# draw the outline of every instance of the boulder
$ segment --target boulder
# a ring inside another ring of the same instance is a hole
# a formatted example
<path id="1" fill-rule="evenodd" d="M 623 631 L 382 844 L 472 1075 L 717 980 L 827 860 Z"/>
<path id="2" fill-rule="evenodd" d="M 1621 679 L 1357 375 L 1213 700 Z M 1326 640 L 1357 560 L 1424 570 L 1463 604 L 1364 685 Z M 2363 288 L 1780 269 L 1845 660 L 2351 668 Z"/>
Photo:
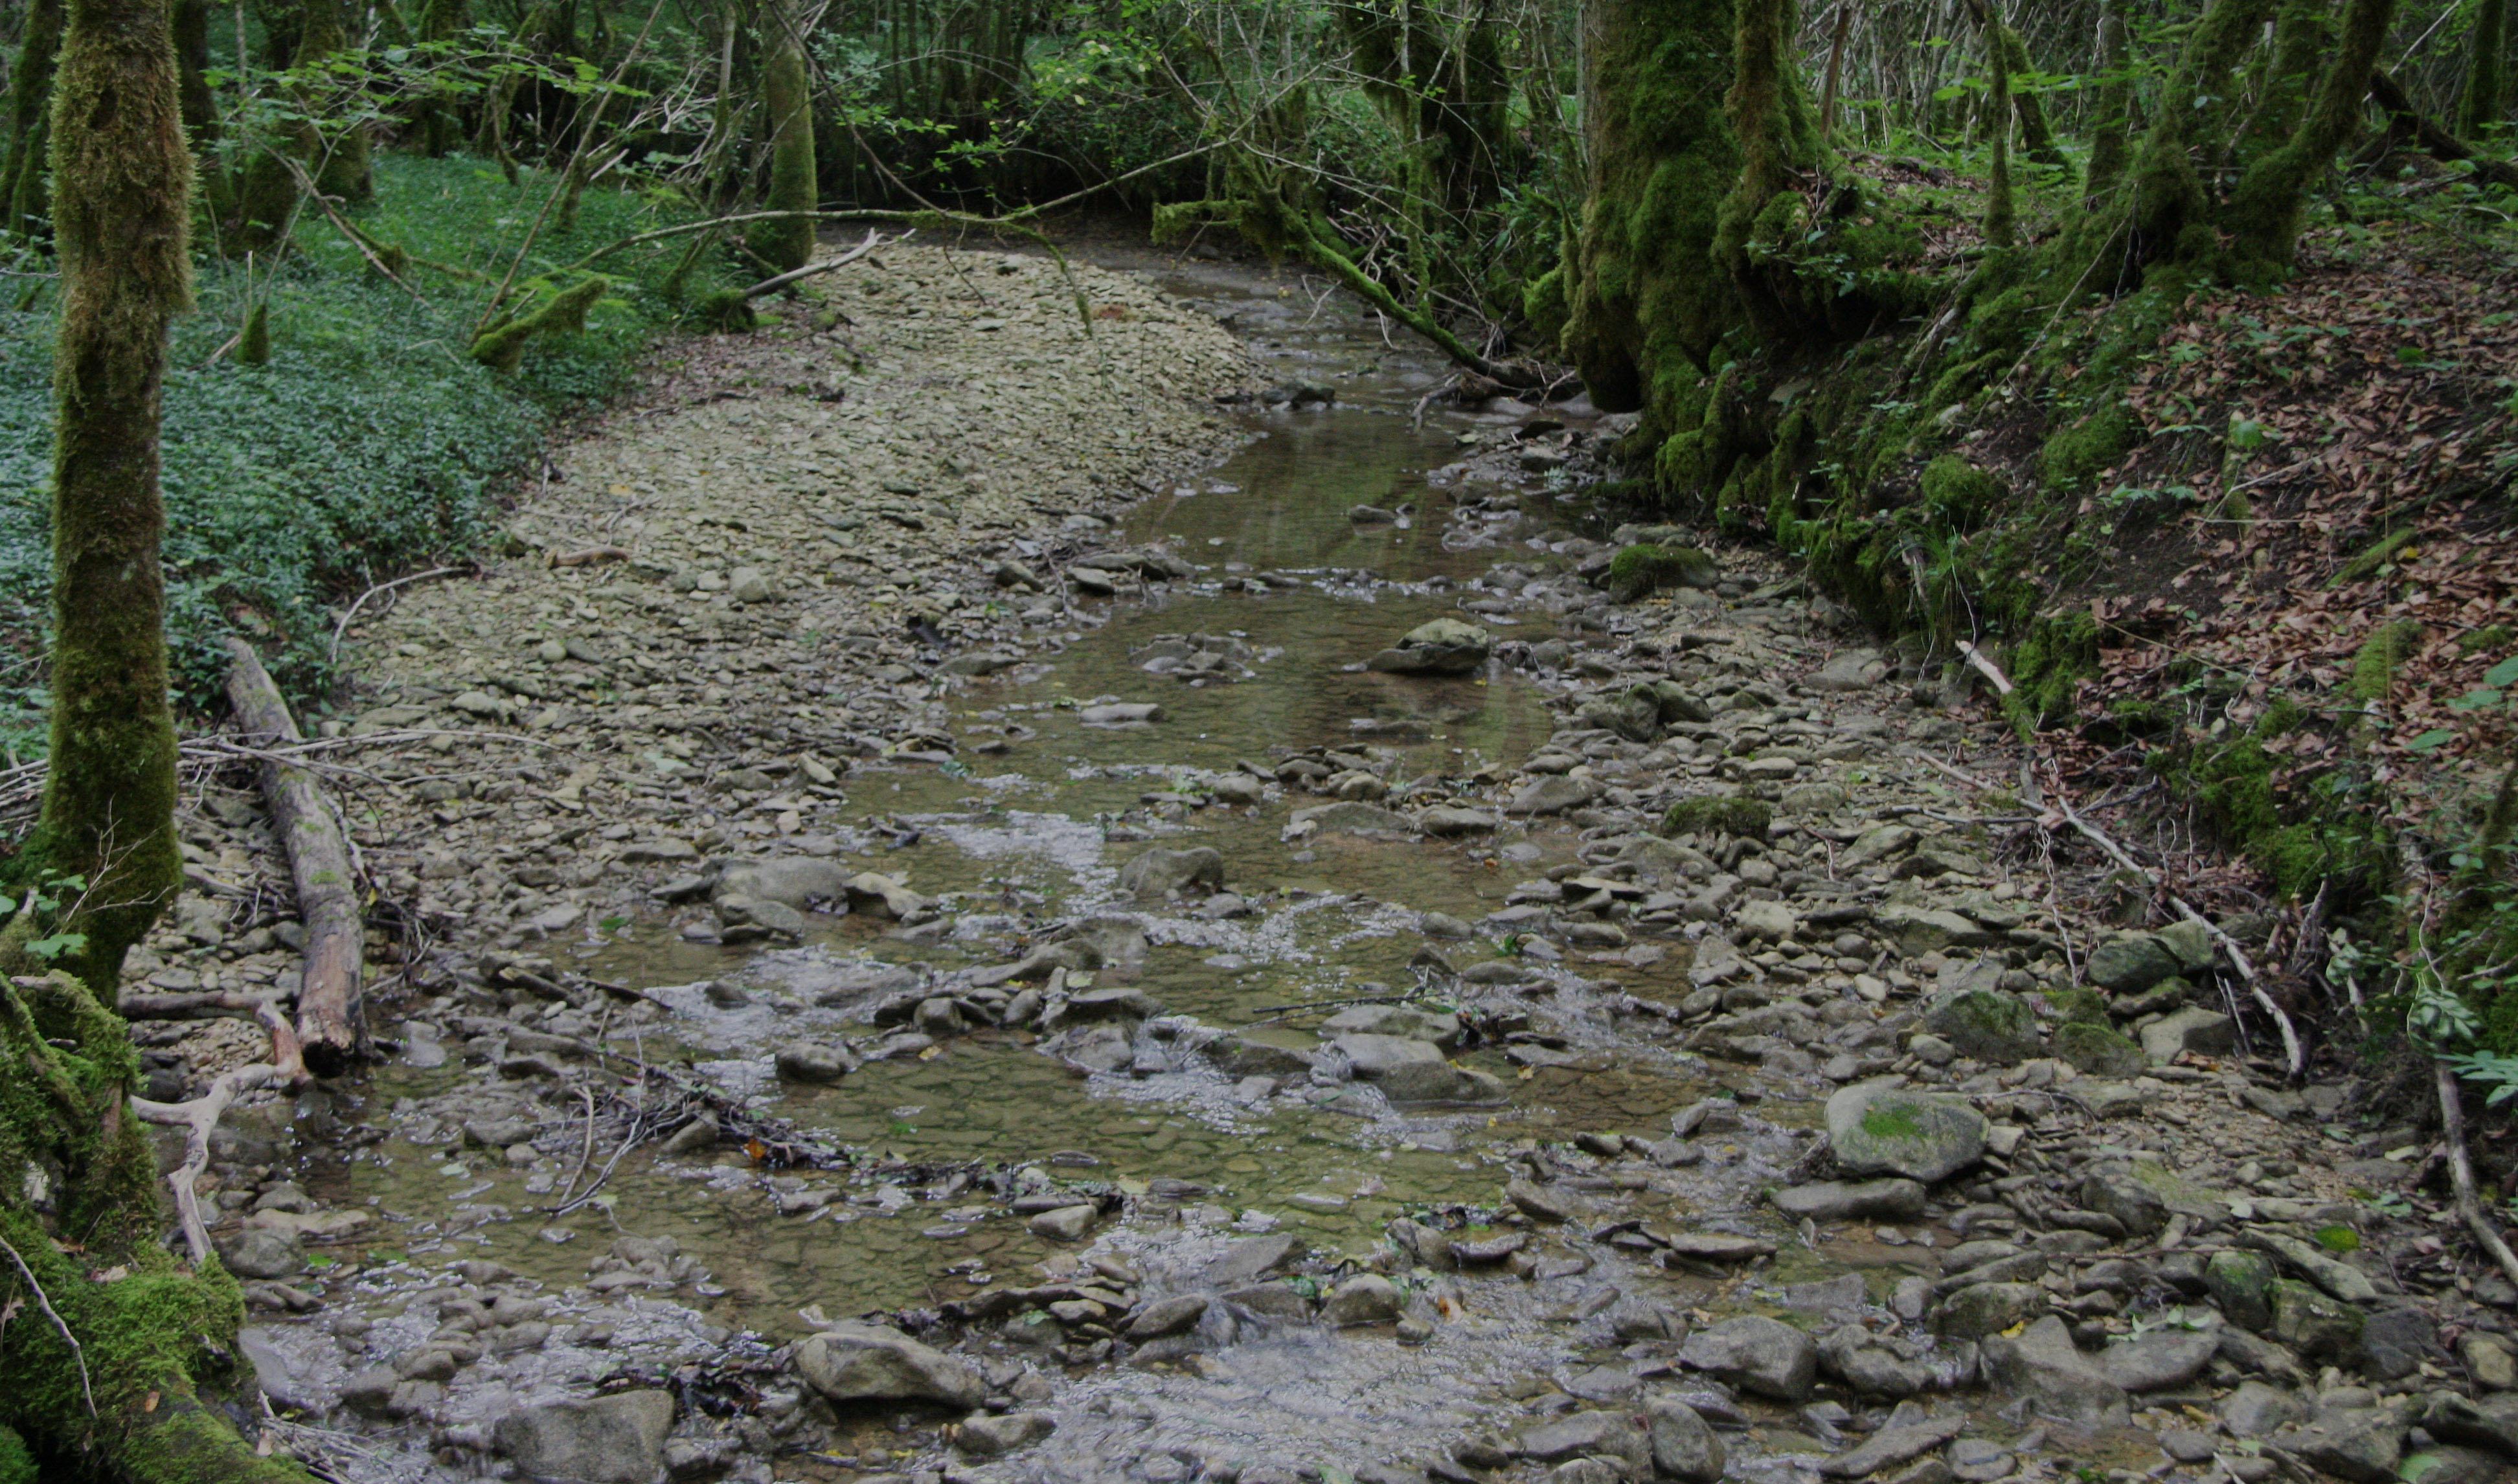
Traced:
<path id="1" fill-rule="evenodd" d="M 911 1338 L 889 1327 L 853 1323 L 833 1326 L 806 1338 L 794 1352 L 798 1372 L 816 1392 L 836 1402 L 921 1402 L 967 1410 L 978 1407 L 986 1394 L 985 1380 L 969 1363 Z"/>
<path id="2" fill-rule="evenodd" d="M 1726 1470 L 1724 1446 L 1704 1418 L 1684 1402 L 1673 1398 L 1657 1398 L 1646 1403 L 1651 1463 L 1658 1474 L 1691 1484 L 1715 1484 Z"/>
<path id="3" fill-rule="evenodd" d="M 2127 1169 L 2101 1167 L 2086 1172 L 2079 1194 L 2082 1207 L 2115 1220 L 2132 1237 L 2148 1237 L 2160 1231 L 2166 1223 L 2168 1213 L 2162 1199 Z"/>
<path id="4" fill-rule="evenodd" d="M 2092 953 L 2087 963 L 2087 978 L 2111 994 L 2136 995 L 2180 972 L 2179 958 L 2152 934 L 2145 933 L 2119 933 L 2102 942 Z"/>
<path id="5" fill-rule="evenodd" d="M 1152 848 L 1133 858 L 1119 869 L 1116 882 L 1120 890 L 1142 899 L 1160 899 L 1174 892 L 1199 887 L 1211 892 L 1224 888 L 1225 869 L 1222 856 L 1215 848 L 1201 846 L 1183 850 Z"/>
<path id="6" fill-rule="evenodd" d="M 2271 1337 L 2297 1351 L 2312 1364 L 2349 1364 L 2359 1353 L 2365 1319 L 2359 1310 L 2332 1297 L 2314 1286 L 2291 1280 L 2276 1280 L 2269 1293 L 2272 1315 Z"/>
<path id="7" fill-rule="evenodd" d="M 1403 1294 L 1388 1279 L 1377 1274 L 1364 1274 L 1346 1280 L 1331 1292 L 1323 1306 L 1321 1320 L 1334 1329 L 1390 1323 L 1398 1320 L 1404 1304 Z"/>
<path id="8" fill-rule="evenodd" d="M 1962 1055 L 1992 1063 L 2009 1065 L 2038 1055 L 2042 1048 L 2034 1014 L 2020 997 L 1997 989 L 1971 988 L 1936 996 L 1927 1007 L 1923 1021 L 1925 1029 L 1947 1039 Z"/>
<path id="9" fill-rule="evenodd" d="M 1867 690 L 1878 683 L 1888 671 L 1878 651 L 1856 648 L 1838 652 L 1820 669 L 1803 680 L 1804 689 L 1820 692 L 1845 694 Z"/>
<path id="10" fill-rule="evenodd" d="M 1157 1300 L 1144 1306 L 1123 1330 L 1126 1338 L 1139 1342 L 1180 1334 L 1195 1328 L 1210 1305 L 1207 1297 L 1192 1294 Z"/>
<path id="11" fill-rule="evenodd" d="M 1827 1102 L 1825 1120 L 1832 1151 L 1840 1166 L 1853 1174 L 1895 1174 L 1930 1184 L 1973 1164 L 1982 1155 L 1989 1124 L 1983 1115 L 1960 1098 L 1909 1090 L 1877 1081 L 1851 1084 L 1837 1091 Z"/>
<path id="12" fill-rule="evenodd" d="M 814 902 L 841 902 L 847 899 L 849 870 L 836 862 L 816 857 L 796 856 L 731 863 L 720 871 L 714 892 L 715 900 L 775 903 L 791 909 L 802 909 Z"/>
<path id="13" fill-rule="evenodd" d="M 1776 1400 L 1797 1404 L 1807 1400 L 1816 1379 L 1816 1345 L 1807 1334 L 1778 1321 L 1755 1315 L 1738 1317 L 1694 1332 L 1678 1354 L 1681 1363 L 1734 1386 Z"/>
<path id="14" fill-rule="evenodd" d="M 555 1484 L 661 1484 L 666 1477 L 665 1447 L 675 1415 L 672 1393 L 649 1388 L 582 1400 L 560 1401 L 520 1408 L 499 1419 L 493 1432 L 495 1446 L 524 1476 Z"/>
<path id="15" fill-rule="evenodd" d="M 2391 1409 L 2367 1408 L 2323 1411 L 2310 1422 L 2276 1434 L 2270 1445 L 2296 1457 L 2319 1471 L 2353 1484 L 2396 1484 L 2408 1425 Z"/>
<path id="16" fill-rule="evenodd" d="M 2001 1391 L 2026 1402 L 2039 1415 L 2086 1428 L 2129 1425 L 2129 1406 L 2124 1389 L 2075 1347 L 2063 1318 L 2049 1314 L 2016 1336 L 1995 1335 L 1981 1341 L 1980 1364 L 1987 1378 Z"/>
<path id="17" fill-rule="evenodd" d="M 2206 1293 L 2230 1322 L 2246 1330 L 2260 1332 L 2269 1328 L 2272 1320 L 2271 1295 L 2278 1274 L 2272 1260 L 2256 1252 L 2227 1250 L 2215 1253 L 2205 1264 L 2203 1277 Z"/>
<path id="18" fill-rule="evenodd" d="M 1000 1415 L 977 1415 L 963 1422 L 955 1438 L 955 1446 L 961 1452 L 971 1457 L 993 1458 L 1028 1445 L 1050 1435 L 1056 1428 L 1055 1419 L 1041 1412 L 1013 1412 Z"/>
<path id="19" fill-rule="evenodd" d="M 304 1271 L 307 1264 L 301 1247 L 292 1235 L 268 1228 L 250 1227 L 216 1243 L 219 1257 L 230 1273 L 239 1278 L 254 1280 L 274 1280 L 293 1276 Z"/>
<path id="20" fill-rule="evenodd" d="M 2123 1035 L 2104 1025 L 2082 1021 L 2071 1021 L 2058 1028 L 2052 1039 L 2052 1053 L 2086 1076 L 2106 1078 L 2129 1078 L 2147 1072 L 2152 1063 L 2145 1050 Z"/>
<path id="21" fill-rule="evenodd" d="M 1392 673 L 1414 675 L 1465 675 L 1484 667 L 1493 647 L 1493 636 L 1488 629 L 1460 619 L 1441 616 L 1417 627 L 1402 638 L 1396 647 L 1376 653 L 1368 662 L 1369 668 Z"/>
<path id="22" fill-rule="evenodd" d="M 2148 1059 L 2154 1065 L 2167 1065 L 2186 1052 L 2209 1056 L 2224 1056 L 2236 1048 L 2236 1027 L 2230 1016 L 2198 1005 L 2173 1011 L 2147 1026 L 2141 1031 L 2141 1042 Z"/>
<path id="23" fill-rule="evenodd" d="M 2019 1325 L 2043 1312 L 2047 1306 L 2044 1289 L 2032 1283 L 1985 1282 L 1965 1286 L 1948 1294 L 1934 1310 L 1930 1321 L 1933 1333 L 1955 1338 L 1979 1340 Z"/>
<path id="24" fill-rule="evenodd" d="M 2307 1409 L 2292 1392 L 2257 1379 L 2242 1381 L 2221 1405 L 2223 1424 L 2236 1438 L 2256 1439 L 2268 1437 L 2307 1417 Z"/>

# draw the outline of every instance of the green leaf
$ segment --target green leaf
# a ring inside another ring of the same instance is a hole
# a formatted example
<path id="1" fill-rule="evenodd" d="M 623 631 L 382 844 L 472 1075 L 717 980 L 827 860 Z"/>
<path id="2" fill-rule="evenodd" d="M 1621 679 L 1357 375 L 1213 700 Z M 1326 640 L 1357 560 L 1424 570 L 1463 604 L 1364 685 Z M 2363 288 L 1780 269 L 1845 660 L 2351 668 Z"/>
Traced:
<path id="1" fill-rule="evenodd" d="M 24 946 L 25 951 L 48 963 L 67 954 L 77 953 L 86 947 L 89 938 L 83 933 L 71 932 L 58 934 L 27 942 Z"/>
<path id="2" fill-rule="evenodd" d="M 2417 736 L 2408 745 L 2409 749 L 2418 751 L 2432 750 L 2453 740 L 2456 734 L 2453 731 L 2434 729 Z"/>
<path id="3" fill-rule="evenodd" d="M 2513 656 L 2502 660 L 2486 673 L 2484 680 L 2487 686 L 2503 689 L 2518 683 L 2518 656 Z"/>
<path id="4" fill-rule="evenodd" d="M 2501 690 L 2486 688 L 2467 693 L 2451 703 L 2459 710 L 2477 710 L 2499 703 L 2503 699 L 2504 694 Z"/>

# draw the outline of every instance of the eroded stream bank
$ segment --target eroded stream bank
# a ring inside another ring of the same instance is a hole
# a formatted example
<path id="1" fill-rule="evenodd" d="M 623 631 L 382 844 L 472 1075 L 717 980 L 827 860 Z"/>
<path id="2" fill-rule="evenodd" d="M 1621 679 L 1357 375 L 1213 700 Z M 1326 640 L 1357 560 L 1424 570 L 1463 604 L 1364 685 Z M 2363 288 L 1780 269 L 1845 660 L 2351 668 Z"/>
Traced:
<path id="1" fill-rule="evenodd" d="M 366 1078 L 248 1117 L 221 1166 L 224 1247 L 261 1310 L 247 1345 L 282 1436 L 353 1477 L 1202 1479 L 1889 1476 L 1929 1484 L 2091 1468 L 2263 1477 L 2285 1456 L 2341 1472 L 2412 1449 L 2487 1469 L 2500 1415 L 2429 1394 L 2507 1376 L 2506 1294 L 2460 1272 L 2413 1205 L 2355 1199 L 2407 1183 L 2407 1137 L 2336 1118 L 2349 1089 L 2263 1086 L 2220 1011 L 2227 954 L 2191 932 L 2118 933 L 2098 863 L 2040 850 L 2008 784 L 2019 761 L 1939 672 L 1865 649 L 1787 575 L 1736 551 L 1612 601 L 1611 524 L 1570 488 L 1611 427 L 1574 407 L 1416 407 L 1439 371 L 1318 290 L 1218 269 L 1079 270 L 1093 330 L 1044 261 L 899 247 L 832 278 L 829 303 L 756 340 L 701 343 L 579 446 L 516 522 L 518 556 L 483 581 L 414 591 L 357 637 L 365 694 L 344 786 L 365 857 L 423 950 L 385 997 L 388 1059 Z M 248 799 L 214 793 L 188 826 L 204 895 L 134 971 L 167 988 L 284 983 L 286 929 L 248 888 L 277 864 Z M 205 1078 L 255 1048 L 226 1022 L 158 1048 L 166 1081 Z"/>

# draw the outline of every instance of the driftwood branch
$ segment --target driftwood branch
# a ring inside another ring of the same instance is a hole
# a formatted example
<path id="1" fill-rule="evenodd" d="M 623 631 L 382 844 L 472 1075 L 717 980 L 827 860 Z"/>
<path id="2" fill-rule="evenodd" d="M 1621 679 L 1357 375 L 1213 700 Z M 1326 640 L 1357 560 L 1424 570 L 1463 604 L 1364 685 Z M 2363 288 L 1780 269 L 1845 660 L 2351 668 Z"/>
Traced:
<path id="1" fill-rule="evenodd" d="M 761 281 L 743 291 L 742 298 L 748 301 L 784 289 L 804 278 L 837 270 L 858 261 L 879 248 L 904 240 L 915 233 L 915 229 L 891 239 L 881 238 L 871 228 L 863 243 L 837 258 L 815 262 Z"/>
<path id="2" fill-rule="evenodd" d="M 168 1177 L 194 1266 L 206 1262 L 213 1251 L 195 1185 L 210 1159 L 210 1136 L 221 1115 L 241 1093 L 269 1086 L 290 1086 L 304 1081 L 307 1075 L 298 1036 L 274 1005 L 262 1000 L 258 1017 L 272 1035 L 273 1062 L 244 1067 L 220 1076 L 201 1097 L 170 1105 L 133 1096 L 128 1103 L 136 1117 L 154 1125 L 185 1127 L 188 1131 L 185 1160 Z"/>
<path id="3" fill-rule="evenodd" d="M 188 1020 L 221 1018 L 261 1019 L 265 1009 L 273 1005 L 272 997 L 236 992 L 217 991 L 178 993 L 126 992 L 118 996 L 114 1009 L 124 1020 Z"/>
<path id="4" fill-rule="evenodd" d="M 289 857 L 299 913 L 307 933 L 296 1027 L 308 1066 L 321 1075 L 334 1075 L 360 1054 L 365 1039 L 362 997 L 364 930 L 347 845 L 313 771 L 274 755 L 263 760 L 259 771 L 273 822 Z M 250 645 L 231 637 L 230 699 L 242 732 L 284 746 L 302 739 L 282 700 Z"/>
<path id="5" fill-rule="evenodd" d="M 2447 1061 L 2434 1061 L 2434 1074 L 2437 1095 L 2443 1118 L 2455 1203 L 2461 1217 L 2476 1239 L 2513 1284 L 2518 1284 L 2518 1257 L 2487 1216 L 2479 1200 L 2474 1172 L 2466 1145 L 2460 1091 L 2455 1074 Z"/>

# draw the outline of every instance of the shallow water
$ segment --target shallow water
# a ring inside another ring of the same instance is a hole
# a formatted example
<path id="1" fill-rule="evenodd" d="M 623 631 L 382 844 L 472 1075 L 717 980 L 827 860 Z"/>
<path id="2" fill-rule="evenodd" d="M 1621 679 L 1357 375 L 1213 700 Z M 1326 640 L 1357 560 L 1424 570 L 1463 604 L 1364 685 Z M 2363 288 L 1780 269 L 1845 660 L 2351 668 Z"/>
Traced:
<path id="1" fill-rule="evenodd" d="M 1334 407 L 1251 414 L 1249 444 L 1202 480 L 1141 502 L 1114 540 L 1163 546 L 1207 570 L 1164 596 L 1079 603 L 1063 652 L 955 694 L 961 725 L 1028 729 L 998 755 L 966 748 L 952 766 L 866 764 L 849 775 L 844 857 L 956 900 L 948 937 L 906 940 L 866 917 L 817 918 L 803 947 L 748 951 L 683 941 L 661 916 L 584 955 L 580 968 L 655 994 L 675 1011 L 635 1045 L 639 1057 L 678 1061 L 861 1153 L 856 1172 L 772 1174 L 727 1150 L 716 1165 L 636 1151 L 619 1162 L 601 1203 L 560 1219 L 495 1152 L 414 1142 L 412 1118 L 391 1119 L 392 1137 L 326 1175 L 326 1199 L 458 1213 L 412 1244 L 499 1261 L 555 1289 L 577 1285 L 615 1233 L 673 1237 L 710 1271 L 698 1304 L 707 1322 L 788 1340 L 806 1303 L 838 1315 L 927 1306 L 1032 1282 L 1067 1256 L 956 1170 L 1040 1165 L 1056 1179 L 1131 1197 L 1133 1214 L 1096 1239 L 1162 1291 L 1235 1235 L 1286 1229 L 1318 1251 L 1368 1257 L 1391 1219 L 1418 1207 L 1496 1205 L 1510 1158 L 1586 1130 L 1667 1138 L 1669 1115 L 1715 1086 L 1697 1064 L 1622 1034 L 1601 1008 L 1616 986 L 1655 998 L 1683 989 L 1684 946 L 1658 965 L 1574 963 L 1541 972 L 1546 994 L 1485 991 L 1486 1004 L 1527 1011 L 1558 1036 L 1562 1064 L 1520 1066 L 1490 1044 L 1459 1059 L 1503 1080 L 1509 1102 L 1469 1108 L 1395 1108 L 1365 1086 L 1290 1086 L 1254 1101 L 1185 1044 L 1201 1032 L 1254 1029 L 1297 1046 L 1335 1003 L 1415 993 L 1416 912 L 1436 910 L 1474 923 L 1576 845 L 1565 825 L 1467 841 L 1282 838 L 1297 794 L 1256 810 L 1192 807 L 1196 780 L 1311 745 L 1396 748 L 1395 782 L 1513 763 L 1548 736 L 1552 719 L 1535 683 L 1500 665 L 1479 679 L 1405 679 L 1365 670 L 1364 659 L 1426 618 L 1458 611 L 1454 584 L 1525 550 L 1444 544 L 1446 493 L 1425 485 L 1475 418 L 1409 412 L 1437 368 L 1385 346 L 1369 321 L 1259 279 L 1211 273 L 1174 288 L 1237 302 L 1247 333 L 1278 375 L 1336 386 Z M 1586 1375 L 1604 1336 L 1563 1322 L 1562 1311 L 1608 1286 L 1682 1303 L 1751 1297 L 1706 1280 L 1642 1268 L 1573 1229 L 1540 1244 L 1565 1271 L 1537 1283 L 1463 1279 L 1458 1318 L 1422 1349 L 1301 1329 L 1243 1336 L 1195 1376 L 1078 1372 L 1059 1403 L 1062 1429 L 1024 1467 L 1044 1477 L 1079 1477 L 1161 1451 L 1212 1446 L 1249 1456 L 1330 1461 L 1454 1432 L 1513 1378 Z M 866 1028 L 813 998 L 843 966 L 881 959 L 932 974 L 1013 959 L 1028 927 L 1098 911 L 1135 914 L 1150 943 L 1143 961 L 1096 977 L 1142 988 L 1163 1010 L 1136 1042 L 1162 1065 L 1085 1077 L 1036 1048 L 1029 1034 L 983 1031 L 815 1088 L 780 1084 L 769 1060 L 783 1043 Z M 1623 1212 L 1677 1218 L 1745 1210 L 1796 1151 L 1788 1135 L 1767 1128 L 1710 1143 L 1704 1165 L 1621 1196 Z M 1213 845 L 1255 911 L 1229 921 L 1114 898 L 1116 867 L 1147 845 Z M 1172 635 L 1227 635 L 1247 649 L 1246 678 L 1194 684 L 1143 668 L 1150 646 Z M 470 1084 L 455 1064 L 379 1074 L 374 1103 L 428 1099 Z M 1102 699 L 1159 702 L 1164 718 L 1142 728 L 1090 727 L 1076 707 Z M 1432 945 L 1460 965 L 1502 951 L 1484 939 Z M 1770 1275 L 1798 1281 L 1837 1269 L 1805 1252 Z M 1411 511 L 1402 524 L 1350 521 L 1356 504 Z M 1813 1108 L 1769 1103 L 1774 1124 L 1808 1124 Z M 719 1004 L 707 982 L 739 985 L 750 1004 Z M 815 1192 L 832 1198 L 808 1214 L 780 1214 Z M 464 1206 L 514 1218 L 471 1221 Z"/>

